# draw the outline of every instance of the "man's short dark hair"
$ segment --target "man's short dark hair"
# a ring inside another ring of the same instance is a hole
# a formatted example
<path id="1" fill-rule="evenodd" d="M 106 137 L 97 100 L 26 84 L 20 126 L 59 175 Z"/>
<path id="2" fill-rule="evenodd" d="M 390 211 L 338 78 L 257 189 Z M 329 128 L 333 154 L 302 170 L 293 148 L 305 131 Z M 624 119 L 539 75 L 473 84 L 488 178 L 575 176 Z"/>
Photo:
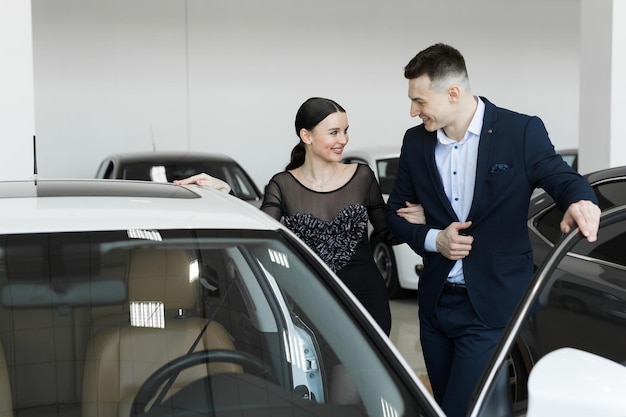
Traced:
<path id="1" fill-rule="evenodd" d="M 404 76 L 408 79 L 414 79 L 426 74 L 433 83 L 450 76 L 467 78 L 467 71 L 464 58 L 460 52 L 451 46 L 441 43 L 437 43 L 419 52 L 406 66 L 404 70 Z"/>

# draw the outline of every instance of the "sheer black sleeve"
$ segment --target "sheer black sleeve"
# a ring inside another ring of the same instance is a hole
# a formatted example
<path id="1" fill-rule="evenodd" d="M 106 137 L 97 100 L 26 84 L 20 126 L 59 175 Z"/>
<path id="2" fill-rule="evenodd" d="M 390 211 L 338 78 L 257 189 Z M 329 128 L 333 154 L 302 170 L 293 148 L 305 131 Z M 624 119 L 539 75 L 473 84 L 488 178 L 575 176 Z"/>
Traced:
<path id="1" fill-rule="evenodd" d="M 274 176 L 267 185 L 265 189 L 263 201 L 260 209 L 275 219 L 280 221 L 284 214 L 284 204 L 282 191 L 276 180 L 276 176 Z"/>
<path id="2" fill-rule="evenodd" d="M 369 203 L 367 207 L 369 219 L 377 235 L 386 243 L 390 245 L 397 245 L 403 243 L 399 238 L 392 234 L 387 225 L 386 214 L 386 206 L 378 182 L 377 182 L 373 172 L 369 187 Z"/>

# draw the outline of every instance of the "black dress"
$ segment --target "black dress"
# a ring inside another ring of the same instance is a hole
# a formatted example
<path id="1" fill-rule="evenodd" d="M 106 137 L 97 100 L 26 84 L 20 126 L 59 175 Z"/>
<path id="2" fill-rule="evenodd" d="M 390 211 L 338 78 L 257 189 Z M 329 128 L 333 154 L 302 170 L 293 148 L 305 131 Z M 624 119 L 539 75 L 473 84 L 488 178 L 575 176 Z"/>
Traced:
<path id="1" fill-rule="evenodd" d="M 367 165 L 359 164 L 355 172 L 349 181 L 338 189 L 326 192 L 320 192 L 309 189 L 301 183 L 289 172 L 282 172 L 274 175 L 266 187 L 262 210 L 278 220 L 282 220 L 286 225 L 291 230 L 316 252 L 340 278 L 369 312 L 386 334 L 390 334 L 391 318 L 386 287 L 383 279 L 374 261 L 368 237 L 368 219 L 381 239 L 390 244 L 402 243 L 391 235 L 387 227 L 385 205 L 380 189 L 373 172 Z"/>

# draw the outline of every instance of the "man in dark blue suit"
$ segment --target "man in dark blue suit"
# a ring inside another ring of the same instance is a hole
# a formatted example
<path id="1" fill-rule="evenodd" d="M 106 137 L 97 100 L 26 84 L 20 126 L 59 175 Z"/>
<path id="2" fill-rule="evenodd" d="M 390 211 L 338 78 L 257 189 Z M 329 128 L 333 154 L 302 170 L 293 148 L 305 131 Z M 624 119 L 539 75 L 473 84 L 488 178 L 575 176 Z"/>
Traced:
<path id="1" fill-rule="evenodd" d="M 533 274 L 532 251 L 527 229 L 527 213 L 531 193 L 538 186 L 547 191 L 565 213 L 560 229 L 566 232 L 577 225 L 590 242 L 596 240 L 600 213 L 594 193 L 588 183 L 556 154 L 541 119 L 497 107 L 483 97 L 474 96 L 471 92 L 464 58 L 456 49 L 444 44 L 436 44 L 417 54 L 405 68 L 405 76 L 409 81 L 409 97 L 411 101 L 411 116 L 420 118 L 423 123 L 408 130 L 404 137 L 396 181 L 388 202 L 388 223 L 393 233 L 406 242 L 424 258 L 424 268 L 420 276 L 418 293 L 421 342 L 426 366 L 435 398 L 448 416 L 465 416 L 475 386 L 509 318 Z M 407 202 L 420 203 L 425 211 L 426 225 L 408 225 L 399 211 Z"/>

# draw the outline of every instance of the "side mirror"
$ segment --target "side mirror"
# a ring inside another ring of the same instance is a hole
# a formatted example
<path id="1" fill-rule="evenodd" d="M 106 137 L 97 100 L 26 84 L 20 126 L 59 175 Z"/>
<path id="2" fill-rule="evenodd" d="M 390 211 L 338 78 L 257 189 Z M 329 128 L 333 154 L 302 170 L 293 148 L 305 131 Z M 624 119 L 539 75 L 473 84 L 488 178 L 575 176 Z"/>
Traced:
<path id="1" fill-rule="evenodd" d="M 528 382 L 528 402 L 527 417 L 537 417 L 565 415 L 570 417 L 587 416 L 612 416 L 623 415 L 626 408 L 626 366 L 594 354 L 573 348 L 561 348 L 549 353 L 540 359 L 531 371 Z"/>

